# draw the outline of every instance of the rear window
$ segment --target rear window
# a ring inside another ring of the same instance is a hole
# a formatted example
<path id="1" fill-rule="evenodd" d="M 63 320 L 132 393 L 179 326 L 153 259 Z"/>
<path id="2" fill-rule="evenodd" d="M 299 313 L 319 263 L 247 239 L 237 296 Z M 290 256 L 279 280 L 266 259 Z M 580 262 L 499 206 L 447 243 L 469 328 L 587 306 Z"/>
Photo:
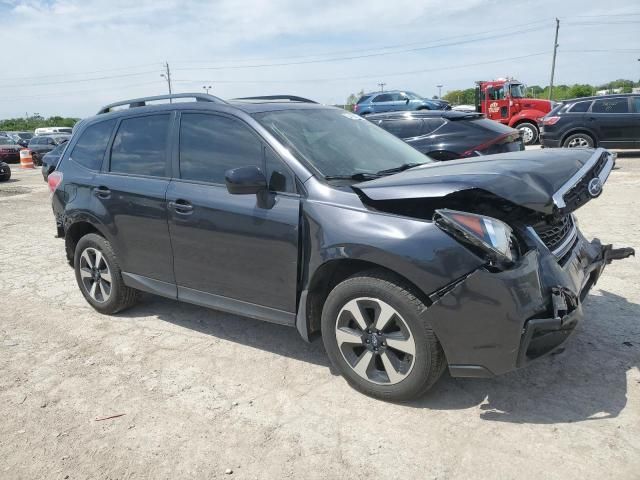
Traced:
<path id="1" fill-rule="evenodd" d="M 628 113 L 629 111 L 627 98 L 615 98 L 611 99 L 604 99 L 595 101 L 592 109 L 592 113 Z"/>
<path id="2" fill-rule="evenodd" d="M 437 118 L 427 118 L 423 119 L 423 123 L 421 129 L 421 135 L 425 135 L 430 133 L 442 126 L 446 121 L 439 117 Z"/>
<path id="3" fill-rule="evenodd" d="M 380 123 L 380 126 L 397 137 L 404 139 L 418 136 L 422 134 L 422 120 L 418 119 L 405 119 L 401 120 L 387 120 Z"/>
<path id="4" fill-rule="evenodd" d="M 84 130 L 73 148 L 70 157 L 71 160 L 91 170 L 95 171 L 100 170 L 104 156 L 111 134 L 116 122 L 115 120 L 109 120 L 91 125 Z M 62 144 L 52 151 L 55 152 L 64 148 L 64 144 Z"/>
<path id="5" fill-rule="evenodd" d="M 166 173 L 167 153 L 167 140 L 169 131 L 170 119 L 169 114 L 162 114 L 124 119 L 120 124 L 111 149 L 110 171 L 120 173 L 139 175 L 164 177 Z"/>
<path id="6" fill-rule="evenodd" d="M 582 102 L 577 102 L 573 104 L 573 105 L 569 107 L 568 111 L 574 113 L 582 113 L 587 112 L 592 102 L 590 101 L 580 101 Z"/>
<path id="7" fill-rule="evenodd" d="M 360 97 L 360 98 L 357 102 L 357 104 L 361 104 L 365 102 L 366 101 L 371 98 L 371 95 L 367 95 Z"/>

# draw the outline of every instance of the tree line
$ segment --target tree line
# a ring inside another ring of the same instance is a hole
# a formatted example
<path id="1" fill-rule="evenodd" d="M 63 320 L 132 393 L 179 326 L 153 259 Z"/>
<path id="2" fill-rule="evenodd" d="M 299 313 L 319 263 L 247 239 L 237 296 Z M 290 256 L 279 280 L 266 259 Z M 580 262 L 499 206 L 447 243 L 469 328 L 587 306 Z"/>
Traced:
<path id="1" fill-rule="evenodd" d="M 37 128 L 58 126 L 59 127 L 73 127 L 79 119 L 75 118 L 57 116 L 53 116 L 46 118 L 36 114 L 31 116 L 22 118 L 15 118 L 0 120 L 0 131 L 33 131 Z"/>

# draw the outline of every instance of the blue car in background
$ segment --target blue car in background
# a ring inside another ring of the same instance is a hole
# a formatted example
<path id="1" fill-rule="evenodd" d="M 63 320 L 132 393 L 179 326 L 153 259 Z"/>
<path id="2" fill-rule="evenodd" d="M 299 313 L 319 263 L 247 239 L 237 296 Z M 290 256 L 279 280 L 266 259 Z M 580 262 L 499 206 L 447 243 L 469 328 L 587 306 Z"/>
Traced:
<path id="1" fill-rule="evenodd" d="M 448 103 L 441 100 L 430 100 L 408 91 L 393 90 L 384 92 L 373 92 L 362 95 L 353 108 L 353 112 L 362 115 L 395 111 L 432 110 L 447 110 L 451 108 Z"/>

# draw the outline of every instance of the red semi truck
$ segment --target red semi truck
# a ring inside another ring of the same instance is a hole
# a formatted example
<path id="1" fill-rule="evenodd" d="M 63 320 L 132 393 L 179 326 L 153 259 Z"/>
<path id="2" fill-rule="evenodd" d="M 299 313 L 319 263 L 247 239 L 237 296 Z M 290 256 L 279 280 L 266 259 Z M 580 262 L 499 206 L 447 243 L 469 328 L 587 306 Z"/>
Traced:
<path id="1" fill-rule="evenodd" d="M 476 111 L 483 113 L 489 118 L 522 131 L 523 140 L 526 145 L 533 144 L 538 140 L 539 132 L 537 125 L 538 120 L 549 112 L 552 108 L 552 102 L 548 100 L 526 98 L 525 91 L 525 85 L 513 79 L 499 79 L 491 81 L 476 81 Z"/>

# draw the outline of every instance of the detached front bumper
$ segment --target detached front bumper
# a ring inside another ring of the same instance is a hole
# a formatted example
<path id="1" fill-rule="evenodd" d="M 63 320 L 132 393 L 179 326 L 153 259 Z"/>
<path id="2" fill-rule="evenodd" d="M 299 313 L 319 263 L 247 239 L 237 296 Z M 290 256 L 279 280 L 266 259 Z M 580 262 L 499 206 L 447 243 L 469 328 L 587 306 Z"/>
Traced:
<path id="1" fill-rule="evenodd" d="M 563 343 L 573 331 L 582 318 L 582 303 L 608 263 L 634 254 L 633 249 L 613 249 L 610 244 L 603 246 L 597 239 L 589 243 L 579 231 L 573 247 L 561 264 L 541 242 L 524 256 L 516 267 L 506 271 L 496 272 L 479 269 L 432 297 L 433 303 L 425 313 L 444 349 L 452 377 L 489 377 L 507 372 L 523 366 L 532 360 L 547 354 Z"/>

